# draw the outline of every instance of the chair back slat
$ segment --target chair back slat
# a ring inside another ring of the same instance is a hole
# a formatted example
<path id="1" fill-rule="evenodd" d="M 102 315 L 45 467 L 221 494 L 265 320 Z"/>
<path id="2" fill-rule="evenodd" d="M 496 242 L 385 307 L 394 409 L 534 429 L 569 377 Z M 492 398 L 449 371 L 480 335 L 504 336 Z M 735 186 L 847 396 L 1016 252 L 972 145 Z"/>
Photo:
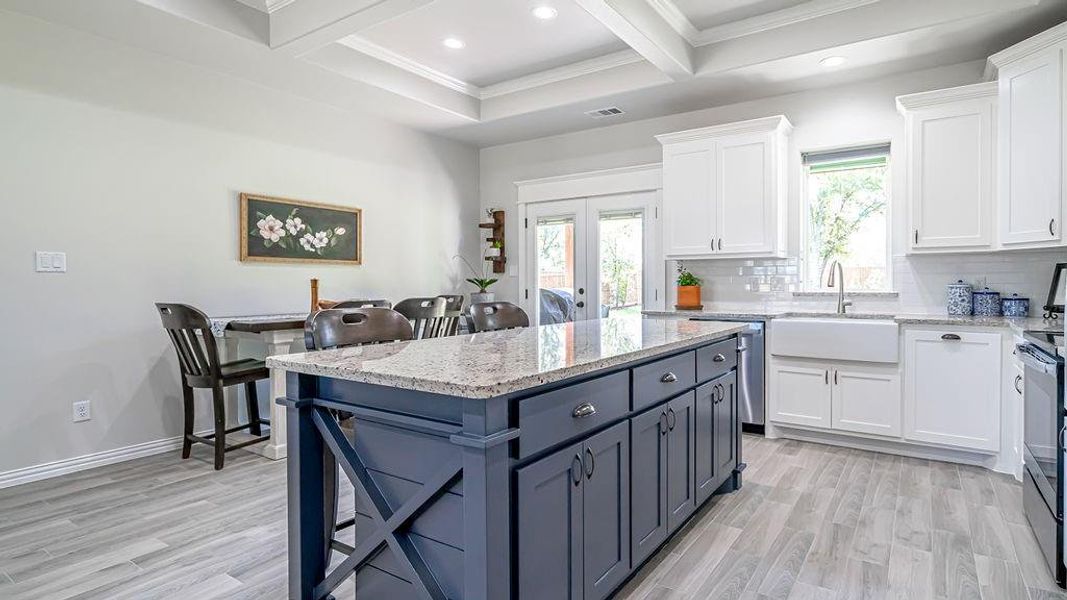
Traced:
<path id="1" fill-rule="evenodd" d="M 411 324 L 405 316 L 389 308 L 377 307 L 350 309 L 330 309 L 319 311 L 309 316 L 305 325 L 305 344 L 308 350 L 319 350 L 376 343 L 411 340 L 413 336 Z"/>
<path id="2" fill-rule="evenodd" d="M 452 336 L 458 333 L 459 324 L 463 314 L 462 307 L 464 300 L 464 295 L 440 295 L 439 298 L 445 299 L 445 314 L 443 318 L 439 319 L 431 337 L 437 337 Z"/>
<path id="3" fill-rule="evenodd" d="M 391 304 L 388 300 L 382 299 L 351 299 L 342 301 L 331 307 L 333 309 L 369 308 L 367 307 L 393 308 Z"/>
<path id="4" fill-rule="evenodd" d="M 221 370 L 217 344 L 211 329 L 210 320 L 203 312 L 189 305 L 170 303 L 155 303 L 163 325 L 175 348 L 182 374 L 190 384 L 200 386 L 206 380 L 219 378 Z"/>
<path id="5" fill-rule="evenodd" d="M 422 339 L 434 336 L 439 321 L 445 317 L 446 300 L 442 297 L 425 297 L 423 298 L 410 298 L 402 300 L 394 306 L 394 310 L 411 320 L 415 339 Z"/>
<path id="6" fill-rule="evenodd" d="M 529 318 L 525 311 L 520 307 L 514 304 L 506 302 L 473 303 L 470 308 L 470 315 L 476 332 L 494 331 L 529 326 Z"/>

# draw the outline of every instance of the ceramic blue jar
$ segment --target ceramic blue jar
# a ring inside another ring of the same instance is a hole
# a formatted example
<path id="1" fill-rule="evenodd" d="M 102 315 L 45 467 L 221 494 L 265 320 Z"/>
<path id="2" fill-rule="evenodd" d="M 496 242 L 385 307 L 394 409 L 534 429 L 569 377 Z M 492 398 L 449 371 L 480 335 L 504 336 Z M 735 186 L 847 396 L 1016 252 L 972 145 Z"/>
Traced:
<path id="1" fill-rule="evenodd" d="M 972 315 L 972 294 L 973 290 L 972 286 L 960 280 L 955 283 L 947 285 L 947 311 L 949 315 Z"/>
<path id="2" fill-rule="evenodd" d="M 973 292 L 972 296 L 973 300 L 973 314 L 976 316 L 1000 316 L 1001 312 L 1001 298 L 999 293 L 991 290 L 987 287 L 982 290 Z"/>
<path id="3" fill-rule="evenodd" d="M 1013 293 L 1011 297 L 1003 298 L 1001 302 L 1002 314 L 1006 317 L 1029 317 L 1030 302 L 1028 298 L 1020 297 Z"/>

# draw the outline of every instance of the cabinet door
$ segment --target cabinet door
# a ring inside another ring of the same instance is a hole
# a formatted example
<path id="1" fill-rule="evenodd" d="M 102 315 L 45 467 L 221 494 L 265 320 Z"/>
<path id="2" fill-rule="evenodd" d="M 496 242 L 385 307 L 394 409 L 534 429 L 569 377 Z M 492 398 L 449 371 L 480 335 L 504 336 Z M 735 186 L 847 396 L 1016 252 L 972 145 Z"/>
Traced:
<path id="1" fill-rule="evenodd" d="M 695 391 L 695 456 L 696 502 L 698 506 L 712 495 L 717 486 L 715 482 L 716 475 L 714 449 L 715 451 L 715 410 L 719 395 L 719 390 L 718 386 L 722 378 L 718 378 L 700 386 Z"/>
<path id="2" fill-rule="evenodd" d="M 770 373 L 774 407 L 771 419 L 777 422 L 825 428 L 831 428 L 830 369 L 826 366 L 775 359 L 772 364 Z"/>
<path id="3" fill-rule="evenodd" d="M 732 475 L 735 467 L 740 460 L 740 440 L 741 430 L 736 383 L 736 374 L 732 373 L 718 380 L 721 386 L 718 401 L 714 405 L 713 419 L 714 423 L 714 444 L 713 457 L 715 468 L 715 476 L 714 483 L 716 489 Z"/>
<path id="4" fill-rule="evenodd" d="M 912 231 L 909 242 L 915 250 L 933 249 L 990 248 L 993 240 L 992 210 L 993 198 L 995 98 L 956 102 L 918 111 L 908 115 L 909 173 L 910 210 Z"/>
<path id="5" fill-rule="evenodd" d="M 585 600 L 599 600 L 605 598 L 628 576 L 630 568 L 630 450 L 628 423 L 622 422 L 590 438 L 584 444 L 583 523 L 583 571 Z"/>
<path id="6" fill-rule="evenodd" d="M 832 428 L 840 430 L 899 437 L 901 433 L 902 403 L 899 372 L 897 366 L 871 366 L 834 367 L 832 378 Z"/>
<path id="7" fill-rule="evenodd" d="M 956 446 L 976 450 L 995 452 L 999 449 L 1001 382 L 1001 339 L 999 334 L 989 333 L 909 330 L 905 334 L 904 438 L 912 440 Z"/>
<path id="8" fill-rule="evenodd" d="M 1010 246 L 1041 246 L 1056 245 L 1062 241 L 1062 220 L 1061 209 L 1064 162 L 1063 149 L 1063 49 L 1057 45 L 1032 57 L 1004 67 L 999 74 L 999 148 L 999 192 L 1001 243 Z"/>
<path id="9" fill-rule="evenodd" d="M 721 247 L 717 242 L 715 254 L 763 254 L 776 252 L 777 233 L 776 170 L 774 163 L 774 134 L 761 133 L 725 137 L 717 140 L 716 161 L 716 190 L 715 197 L 717 237 L 721 238 Z"/>
<path id="10" fill-rule="evenodd" d="M 576 444 L 517 470 L 518 591 L 521 598 L 554 600 L 559 599 L 581 599 L 583 591 L 582 562 L 582 484 L 584 473 L 582 459 L 583 445 Z"/>
<path id="11" fill-rule="evenodd" d="M 664 251 L 667 256 L 683 256 L 706 255 L 711 253 L 714 234 L 714 145 L 711 140 L 695 142 L 684 142 L 665 146 L 663 164 Z"/>
<path id="12" fill-rule="evenodd" d="M 666 406 L 662 405 L 630 418 L 631 448 L 631 547 L 632 565 L 640 564 L 667 538 L 667 446 L 666 442 L 667 426 Z"/>
<path id="13" fill-rule="evenodd" d="M 668 531 L 673 532 L 695 511 L 695 451 L 694 438 L 695 430 L 694 399 L 695 393 L 691 391 L 668 402 L 667 465 L 667 489 Z"/>

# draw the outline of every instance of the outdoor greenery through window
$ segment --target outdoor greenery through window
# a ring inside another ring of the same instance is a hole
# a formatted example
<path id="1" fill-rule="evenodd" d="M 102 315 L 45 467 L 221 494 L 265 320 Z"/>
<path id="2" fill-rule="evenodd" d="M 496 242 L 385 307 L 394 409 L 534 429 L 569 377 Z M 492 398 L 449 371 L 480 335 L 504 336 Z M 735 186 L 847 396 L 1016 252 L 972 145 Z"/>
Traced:
<path id="1" fill-rule="evenodd" d="M 888 146 L 805 155 L 806 185 L 806 238 L 804 264 L 804 282 L 806 289 L 816 291 L 826 288 L 828 270 L 834 260 L 839 260 L 844 268 L 846 291 L 885 291 L 889 289 L 888 207 Z"/>

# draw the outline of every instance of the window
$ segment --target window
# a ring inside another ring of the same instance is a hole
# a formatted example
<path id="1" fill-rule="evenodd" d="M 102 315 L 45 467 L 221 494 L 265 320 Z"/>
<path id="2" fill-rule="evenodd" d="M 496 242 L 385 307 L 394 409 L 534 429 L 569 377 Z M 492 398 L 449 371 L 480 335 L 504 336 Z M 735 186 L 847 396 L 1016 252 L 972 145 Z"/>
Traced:
<path id="1" fill-rule="evenodd" d="M 836 259 L 842 264 L 846 291 L 886 291 L 890 289 L 888 195 L 889 145 L 871 147 L 804 154 L 805 186 L 804 286 L 809 290 L 825 289 L 829 268 Z"/>

